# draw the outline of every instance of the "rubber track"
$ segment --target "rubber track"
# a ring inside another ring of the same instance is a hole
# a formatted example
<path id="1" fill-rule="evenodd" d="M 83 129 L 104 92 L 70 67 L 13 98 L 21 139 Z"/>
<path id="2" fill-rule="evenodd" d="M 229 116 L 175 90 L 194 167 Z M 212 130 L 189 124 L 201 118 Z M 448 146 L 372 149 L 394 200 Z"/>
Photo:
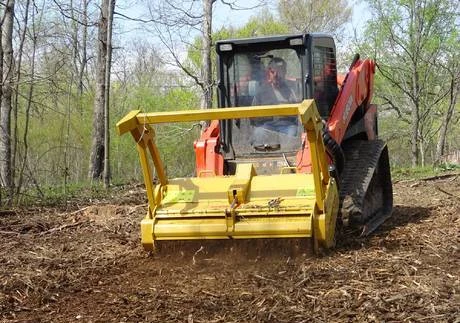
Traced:
<path id="1" fill-rule="evenodd" d="M 348 225 L 363 227 L 363 233 L 367 235 L 391 215 L 393 201 L 392 196 L 391 178 L 388 161 L 388 152 L 386 148 L 386 144 L 380 140 L 367 141 L 365 140 L 353 140 L 343 145 L 343 149 L 346 157 L 344 169 L 340 177 L 340 211 L 343 224 Z M 379 194 L 372 196 L 376 188 L 381 190 Z M 378 174 L 375 172 L 378 167 Z M 373 179 L 373 175 L 378 177 Z M 372 201 L 376 204 L 372 206 Z"/>

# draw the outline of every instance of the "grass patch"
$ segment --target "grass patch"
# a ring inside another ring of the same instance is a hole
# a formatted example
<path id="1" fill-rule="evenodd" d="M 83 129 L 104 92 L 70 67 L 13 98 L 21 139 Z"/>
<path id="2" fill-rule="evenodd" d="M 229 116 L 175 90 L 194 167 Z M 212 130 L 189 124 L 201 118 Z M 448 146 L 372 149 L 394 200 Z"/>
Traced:
<path id="1" fill-rule="evenodd" d="M 56 206 L 65 205 L 70 202 L 89 201 L 96 199 L 104 199 L 111 196 L 111 188 L 107 189 L 106 190 L 102 182 L 82 182 L 78 183 L 69 183 L 65 188 L 61 185 L 41 187 L 39 189 L 30 187 L 32 188 L 25 190 L 15 197 L 15 205 L 22 206 L 31 206 L 35 205 L 46 206 Z"/>
<path id="2" fill-rule="evenodd" d="M 413 168 L 405 167 L 396 167 L 391 170 L 393 180 L 419 179 L 441 175 L 451 172 L 460 171 L 460 165 L 450 164 L 443 164 L 438 166 L 427 166 L 421 167 L 421 166 Z"/>

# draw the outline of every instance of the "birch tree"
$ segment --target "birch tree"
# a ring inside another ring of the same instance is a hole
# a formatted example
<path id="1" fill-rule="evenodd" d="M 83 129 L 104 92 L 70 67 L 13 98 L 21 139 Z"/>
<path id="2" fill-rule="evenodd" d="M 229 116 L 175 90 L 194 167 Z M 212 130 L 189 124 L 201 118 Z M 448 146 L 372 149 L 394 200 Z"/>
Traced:
<path id="1" fill-rule="evenodd" d="M 167 59 L 164 61 L 181 69 L 187 76 L 191 78 L 200 89 L 202 95 L 201 102 L 201 108 L 212 108 L 214 86 L 214 82 L 212 74 L 213 69 L 212 65 L 211 52 L 213 47 L 212 30 L 212 22 L 216 4 L 227 6 L 236 13 L 240 10 L 247 10 L 256 8 L 262 5 L 263 1 L 256 2 L 252 7 L 245 6 L 245 3 L 239 4 L 239 1 L 213 0 L 203 0 L 199 1 L 189 0 L 184 1 L 172 0 L 152 2 L 149 6 L 149 19 L 143 22 L 152 22 L 154 30 L 162 43 L 166 48 L 172 60 Z M 193 48 L 201 52 L 201 64 L 198 69 L 193 64 L 189 64 L 184 58 L 182 54 L 190 47 L 195 47 L 194 39 L 196 35 L 200 35 L 201 41 L 198 48 Z"/>

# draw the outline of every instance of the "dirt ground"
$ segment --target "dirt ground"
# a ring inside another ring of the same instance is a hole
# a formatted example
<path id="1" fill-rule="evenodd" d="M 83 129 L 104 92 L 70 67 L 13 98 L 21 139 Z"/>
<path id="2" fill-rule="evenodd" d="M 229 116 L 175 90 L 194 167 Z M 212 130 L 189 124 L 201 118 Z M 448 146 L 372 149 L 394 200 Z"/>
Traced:
<path id="1" fill-rule="evenodd" d="M 0 321 L 8 322 L 269 322 L 460 322 L 460 174 L 438 178 L 397 182 L 394 186 L 395 208 L 393 216 L 373 236 L 359 240 L 348 234 L 342 236 L 335 250 L 320 256 L 268 243 L 250 253 L 239 245 L 194 243 L 183 246 L 164 246 L 161 252 L 151 255 L 144 252 L 139 244 L 139 221 L 144 216 L 146 205 L 144 194 L 140 189 L 125 189 L 110 200 L 75 202 L 65 208 L 32 208 L 0 213 Z"/>

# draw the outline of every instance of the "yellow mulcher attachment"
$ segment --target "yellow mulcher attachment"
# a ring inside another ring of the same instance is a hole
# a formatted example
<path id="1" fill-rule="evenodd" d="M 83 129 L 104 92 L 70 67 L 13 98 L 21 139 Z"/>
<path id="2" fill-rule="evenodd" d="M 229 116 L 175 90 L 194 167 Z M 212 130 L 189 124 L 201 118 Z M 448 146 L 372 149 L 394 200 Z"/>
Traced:
<path id="1" fill-rule="evenodd" d="M 315 104 L 313 100 L 306 100 L 301 103 L 272 106 L 259 106 L 170 112 L 142 113 L 138 110 L 132 111 L 116 124 L 119 135 L 130 132 L 137 144 L 148 198 L 148 213 L 141 223 L 142 244 L 146 250 L 154 250 L 155 240 L 224 239 L 279 238 L 312 238 L 315 251 L 320 246 L 330 249 L 334 244 L 335 227 L 339 204 L 339 198 L 336 182 L 329 174 L 325 150 L 321 135 L 322 123 Z M 281 174 L 271 175 L 257 175 L 252 164 L 238 164 L 235 175 L 168 179 L 155 142 L 155 134 L 150 124 L 207 120 L 213 120 L 298 115 L 308 137 L 312 160 L 312 173 L 292 173 L 291 169 L 281 170 Z M 155 168 L 159 183 L 155 185 L 153 179 L 153 172 L 149 160 L 149 154 Z"/>

